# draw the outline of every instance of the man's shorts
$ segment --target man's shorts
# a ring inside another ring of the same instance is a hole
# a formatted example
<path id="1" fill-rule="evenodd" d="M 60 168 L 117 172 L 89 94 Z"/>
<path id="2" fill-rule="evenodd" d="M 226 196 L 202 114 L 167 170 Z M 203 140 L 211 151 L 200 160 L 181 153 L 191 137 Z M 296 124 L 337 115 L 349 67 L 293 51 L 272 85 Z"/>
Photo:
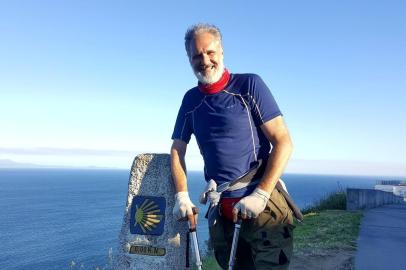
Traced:
<path id="1" fill-rule="evenodd" d="M 235 269 L 242 269 L 246 270 L 253 269 L 268 269 L 275 270 L 288 269 L 293 251 L 293 229 L 294 229 L 292 212 L 288 206 L 284 197 L 280 194 L 278 190 L 274 189 L 272 193 L 265 209 L 257 218 L 244 220 L 241 226 L 236 257 Z M 219 218 L 214 225 L 209 227 L 211 245 L 212 245 L 217 262 L 224 269 L 228 269 L 229 256 L 232 243 L 234 228 L 234 223 L 223 218 Z"/>

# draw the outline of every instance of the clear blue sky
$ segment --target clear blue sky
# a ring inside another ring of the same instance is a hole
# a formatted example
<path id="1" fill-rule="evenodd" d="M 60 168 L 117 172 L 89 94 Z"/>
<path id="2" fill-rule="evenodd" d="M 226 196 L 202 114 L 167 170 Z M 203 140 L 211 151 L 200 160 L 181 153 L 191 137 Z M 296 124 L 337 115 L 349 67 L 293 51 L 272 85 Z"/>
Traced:
<path id="1" fill-rule="evenodd" d="M 406 2 L 400 1 L 150 1 L 0 1 L 0 159 L 55 165 L 91 165 L 127 168 L 136 154 L 142 152 L 168 152 L 171 142 L 170 138 L 178 108 L 185 91 L 197 84 L 184 52 L 183 37 L 187 27 L 196 22 L 209 22 L 219 26 L 223 34 L 226 65 L 231 72 L 240 73 L 247 72 L 259 74 L 269 86 L 283 112 L 295 145 L 293 162 L 323 161 L 331 165 L 334 174 L 334 164 L 381 164 L 384 174 L 389 166 L 406 167 L 406 88 Z M 201 158 L 193 140 L 188 152 L 189 168 L 201 170 Z M 313 169 L 314 163 L 306 166 L 305 170 Z"/>

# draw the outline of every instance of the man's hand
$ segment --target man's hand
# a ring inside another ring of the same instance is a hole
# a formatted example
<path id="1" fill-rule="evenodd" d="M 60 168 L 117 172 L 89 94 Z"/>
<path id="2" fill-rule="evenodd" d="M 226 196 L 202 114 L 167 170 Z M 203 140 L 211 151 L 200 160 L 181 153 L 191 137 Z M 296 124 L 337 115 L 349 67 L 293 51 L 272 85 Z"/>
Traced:
<path id="1" fill-rule="evenodd" d="M 179 220 L 186 217 L 189 219 L 194 216 L 193 215 L 193 209 L 195 206 L 190 199 L 189 195 L 187 191 L 182 191 L 184 192 L 179 192 L 175 194 L 175 201 L 176 199 L 175 205 L 173 209 L 173 213 L 177 218 Z"/>
<path id="2" fill-rule="evenodd" d="M 250 218 L 254 218 L 258 217 L 260 213 L 264 211 L 265 208 L 270 197 L 269 193 L 257 187 L 250 195 L 245 197 L 238 202 L 234 207 L 233 212 L 233 221 L 237 223 L 238 217 L 238 213 L 241 212 L 241 216 L 243 219 Z"/>
<path id="3" fill-rule="evenodd" d="M 217 205 L 220 199 L 220 193 L 217 192 L 217 185 L 216 183 L 212 178 L 207 184 L 205 188 L 201 194 L 199 198 L 199 202 L 202 204 L 206 204 L 208 200 L 211 206 L 213 206 Z"/>

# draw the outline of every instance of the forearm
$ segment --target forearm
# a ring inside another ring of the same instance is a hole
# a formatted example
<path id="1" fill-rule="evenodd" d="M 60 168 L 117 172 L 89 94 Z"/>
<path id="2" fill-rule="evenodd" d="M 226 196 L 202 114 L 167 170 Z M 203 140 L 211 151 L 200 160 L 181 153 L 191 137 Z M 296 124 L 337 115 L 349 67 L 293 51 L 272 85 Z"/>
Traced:
<path id="1" fill-rule="evenodd" d="M 186 170 L 185 157 L 185 153 L 182 152 L 177 149 L 172 147 L 171 152 L 171 172 L 172 176 L 175 186 L 176 192 L 185 191 L 187 191 L 187 181 Z"/>
<path id="2" fill-rule="evenodd" d="M 287 134 L 276 143 L 275 143 L 270 153 L 262 179 L 258 186 L 261 189 L 269 193 L 271 193 L 275 187 L 275 186 L 281 175 L 282 175 L 293 150 L 293 146 L 289 134 Z"/>

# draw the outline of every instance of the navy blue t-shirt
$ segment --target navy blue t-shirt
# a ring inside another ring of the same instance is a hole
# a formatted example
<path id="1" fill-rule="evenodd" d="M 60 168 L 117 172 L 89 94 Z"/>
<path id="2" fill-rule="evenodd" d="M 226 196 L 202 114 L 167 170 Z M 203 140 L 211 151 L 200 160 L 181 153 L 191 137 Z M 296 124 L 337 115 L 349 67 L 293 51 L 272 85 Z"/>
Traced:
<path id="1" fill-rule="evenodd" d="M 270 144 L 259 127 L 266 122 L 282 114 L 269 89 L 258 75 L 252 74 L 231 74 L 230 80 L 224 90 L 215 94 L 204 94 L 196 87 L 192 88 L 184 96 L 176 121 L 172 139 L 178 139 L 189 143 L 192 134 L 194 134 L 204 161 L 205 166 L 204 170 L 206 181 L 214 179 L 218 185 L 228 181 L 234 180 L 247 173 L 256 163 L 260 159 L 267 159 L 270 151 Z M 225 197 L 237 197 L 244 196 L 256 187 L 251 187 L 229 193 L 224 193 Z"/>

